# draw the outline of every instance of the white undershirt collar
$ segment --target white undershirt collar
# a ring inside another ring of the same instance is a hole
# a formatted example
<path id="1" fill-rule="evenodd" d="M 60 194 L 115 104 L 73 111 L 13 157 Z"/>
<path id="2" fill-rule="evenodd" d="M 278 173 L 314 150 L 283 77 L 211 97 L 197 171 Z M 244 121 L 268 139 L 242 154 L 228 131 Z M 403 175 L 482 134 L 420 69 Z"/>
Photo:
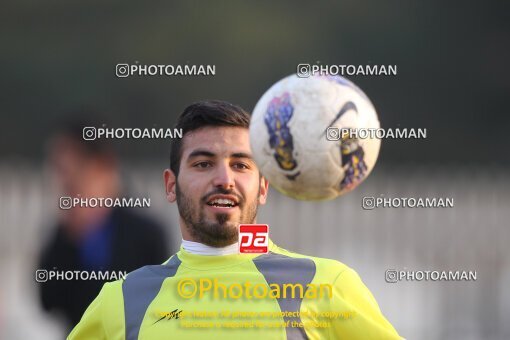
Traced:
<path id="1" fill-rule="evenodd" d="M 183 249 L 188 252 L 193 254 L 209 256 L 228 255 L 235 254 L 239 254 L 238 246 L 237 242 L 228 246 L 219 248 L 209 246 L 198 242 L 189 241 L 183 239 L 181 244 Z"/>

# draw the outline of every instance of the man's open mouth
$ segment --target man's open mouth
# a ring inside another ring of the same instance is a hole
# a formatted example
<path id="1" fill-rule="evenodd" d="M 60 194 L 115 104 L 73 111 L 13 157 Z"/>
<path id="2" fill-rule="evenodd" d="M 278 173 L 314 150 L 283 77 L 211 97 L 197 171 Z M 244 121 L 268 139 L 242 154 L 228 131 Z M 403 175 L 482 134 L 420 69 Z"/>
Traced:
<path id="1" fill-rule="evenodd" d="M 214 196 L 206 203 L 210 206 L 224 208 L 232 208 L 238 206 L 238 203 L 236 198 L 232 197 L 222 197 Z"/>

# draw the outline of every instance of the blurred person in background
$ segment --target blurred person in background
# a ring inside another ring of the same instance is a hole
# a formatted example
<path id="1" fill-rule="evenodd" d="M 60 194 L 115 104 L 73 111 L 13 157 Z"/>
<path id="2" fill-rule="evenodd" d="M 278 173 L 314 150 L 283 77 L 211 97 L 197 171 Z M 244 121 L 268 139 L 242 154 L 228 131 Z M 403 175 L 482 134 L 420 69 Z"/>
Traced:
<path id="1" fill-rule="evenodd" d="M 61 210 L 54 231 L 40 256 L 38 269 L 63 271 L 70 270 L 77 271 L 128 272 L 145 265 L 162 263 L 167 258 L 169 241 L 161 226 L 130 208 L 82 207 L 75 207 L 68 210 Z M 117 160 L 112 147 L 106 140 L 84 140 L 82 135 L 83 127 L 95 125 L 73 123 L 60 130 L 50 141 L 48 155 L 51 171 L 61 196 L 88 198 L 97 197 L 128 197 L 123 194 Z M 45 310 L 61 313 L 64 317 L 68 327 L 77 324 L 86 308 L 98 294 L 105 281 L 99 280 L 50 280 L 38 284 L 42 306 Z"/>

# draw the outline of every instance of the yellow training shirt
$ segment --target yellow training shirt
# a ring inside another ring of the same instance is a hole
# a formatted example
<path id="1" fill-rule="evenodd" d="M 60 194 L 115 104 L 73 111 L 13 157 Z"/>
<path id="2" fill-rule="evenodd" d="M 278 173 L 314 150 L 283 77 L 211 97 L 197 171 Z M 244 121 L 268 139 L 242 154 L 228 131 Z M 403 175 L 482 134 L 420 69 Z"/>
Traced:
<path id="1" fill-rule="evenodd" d="M 69 335 L 67 339 L 128 339 L 208 339 L 212 340 L 243 339 L 402 339 L 382 314 L 374 298 L 355 271 L 338 261 L 301 255 L 281 249 L 269 240 L 269 254 L 244 254 L 209 256 L 191 254 L 182 249 L 162 265 L 145 266 L 128 274 L 125 279 L 105 284 L 97 297 L 88 308 L 79 323 Z"/>

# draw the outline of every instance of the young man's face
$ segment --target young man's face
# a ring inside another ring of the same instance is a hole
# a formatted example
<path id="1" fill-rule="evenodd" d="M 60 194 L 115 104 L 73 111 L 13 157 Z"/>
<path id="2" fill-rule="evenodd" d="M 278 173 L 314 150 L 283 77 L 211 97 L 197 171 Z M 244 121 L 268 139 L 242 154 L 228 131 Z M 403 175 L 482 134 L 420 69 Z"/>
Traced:
<path id="1" fill-rule="evenodd" d="M 181 219 L 181 230 L 183 234 L 183 238 L 217 247 L 221 247 L 235 243 L 238 239 L 238 224 L 243 223 L 255 223 L 258 204 L 265 204 L 267 194 L 268 184 L 265 178 L 261 177 L 251 154 L 248 129 L 237 127 L 205 127 L 186 134 L 183 139 L 182 150 L 179 172 L 177 180 L 171 170 L 165 170 L 165 180 L 168 200 L 172 202 L 177 201 L 179 211 Z"/>

